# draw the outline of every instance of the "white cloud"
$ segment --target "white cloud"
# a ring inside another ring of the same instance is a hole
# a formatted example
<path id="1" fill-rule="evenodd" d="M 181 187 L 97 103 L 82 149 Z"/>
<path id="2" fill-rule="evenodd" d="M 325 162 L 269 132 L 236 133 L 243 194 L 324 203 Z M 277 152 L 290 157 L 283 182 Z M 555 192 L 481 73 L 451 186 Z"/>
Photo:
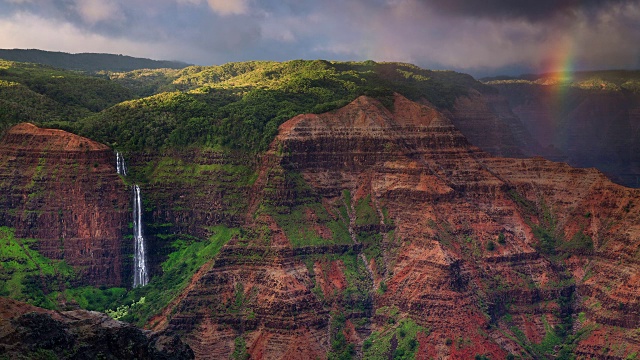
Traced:
<path id="1" fill-rule="evenodd" d="M 271 13 L 265 13 L 261 21 L 261 34 L 264 39 L 269 39 L 284 42 L 291 43 L 296 41 L 303 37 L 307 37 L 314 34 L 312 29 L 317 28 L 320 17 L 316 14 L 292 16 L 293 15 L 278 15 Z"/>
<path id="2" fill-rule="evenodd" d="M 117 3 L 111 0 L 75 0 L 75 9 L 85 22 L 92 24 L 118 18 L 120 14 L 120 9 Z"/>
<path id="3" fill-rule="evenodd" d="M 248 13 L 249 9 L 248 5 L 247 0 L 175 0 L 178 4 L 185 5 L 199 5 L 206 2 L 211 10 L 216 13 L 223 16 L 234 15 L 243 15 Z"/>
<path id="4" fill-rule="evenodd" d="M 247 0 L 207 0 L 210 8 L 215 12 L 221 15 L 237 15 L 246 14 L 248 11 L 248 7 Z"/>

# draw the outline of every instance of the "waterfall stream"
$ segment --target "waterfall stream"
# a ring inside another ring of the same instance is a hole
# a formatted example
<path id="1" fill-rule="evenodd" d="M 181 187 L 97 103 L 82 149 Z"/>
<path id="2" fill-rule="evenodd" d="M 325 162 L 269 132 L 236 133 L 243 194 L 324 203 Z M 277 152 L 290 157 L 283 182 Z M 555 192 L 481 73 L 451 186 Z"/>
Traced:
<path id="1" fill-rule="evenodd" d="M 143 233 L 141 192 L 139 185 L 134 185 L 133 190 L 133 210 L 134 244 L 134 261 L 133 288 L 146 285 L 149 280 L 146 259 L 145 241 Z M 127 176 L 127 171 L 125 161 L 123 155 L 118 151 L 116 151 L 116 169 L 118 175 Z"/>
<path id="2" fill-rule="evenodd" d="M 145 243 L 142 226 L 142 214 L 141 193 L 139 185 L 134 185 L 134 198 L 133 219 L 135 247 L 134 252 L 134 274 L 133 287 L 143 286 L 148 283 L 148 277 L 146 261 Z"/>
<path id="3" fill-rule="evenodd" d="M 117 174 L 125 176 L 127 176 L 127 172 L 125 163 L 124 158 L 120 152 L 116 151 L 116 164 Z"/>

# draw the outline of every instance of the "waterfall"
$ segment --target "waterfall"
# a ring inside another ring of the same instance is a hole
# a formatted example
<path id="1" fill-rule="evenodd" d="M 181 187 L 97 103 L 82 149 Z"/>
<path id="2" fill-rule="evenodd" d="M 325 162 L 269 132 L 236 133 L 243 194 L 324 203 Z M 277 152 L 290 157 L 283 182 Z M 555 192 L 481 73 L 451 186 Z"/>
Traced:
<path id="1" fill-rule="evenodd" d="M 143 232 L 141 192 L 139 185 L 134 185 L 133 190 L 133 210 L 134 244 L 134 261 L 133 288 L 146 285 L 149 280 L 146 258 L 145 243 Z M 116 166 L 117 174 L 124 176 L 127 176 L 126 164 L 125 163 L 124 158 L 120 152 L 116 151 Z"/>
<path id="2" fill-rule="evenodd" d="M 138 185 L 134 185 L 134 200 L 133 217 L 135 249 L 134 250 L 134 274 L 133 287 L 143 286 L 148 283 L 148 277 L 146 261 L 145 244 L 142 226 L 142 209 L 140 188 Z"/>
<path id="3" fill-rule="evenodd" d="M 120 152 L 116 151 L 116 164 L 117 174 L 125 176 L 127 176 L 127 172 L 125 163 L 124 158 Z"/>

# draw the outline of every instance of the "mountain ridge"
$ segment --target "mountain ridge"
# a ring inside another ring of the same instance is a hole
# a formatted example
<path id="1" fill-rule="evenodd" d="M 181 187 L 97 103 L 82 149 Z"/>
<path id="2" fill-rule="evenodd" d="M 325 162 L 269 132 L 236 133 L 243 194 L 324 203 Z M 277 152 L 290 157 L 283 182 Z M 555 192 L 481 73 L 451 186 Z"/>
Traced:
<path id="1" fill-rule="evenodd" d="M 125 71 L 131 71 L 141 69 L 158 69 L 162 68 L 179 69 L 191 65 L 184 62 L 138 58 L 132 56 L 101 53 L 70 53 L 54 51 L 48 51 L 36 49 L 0 49 L 0 59 L 22 62 L 43 64 L 63 69 L 91 72 L 108 71 L 120 72 Z"/>

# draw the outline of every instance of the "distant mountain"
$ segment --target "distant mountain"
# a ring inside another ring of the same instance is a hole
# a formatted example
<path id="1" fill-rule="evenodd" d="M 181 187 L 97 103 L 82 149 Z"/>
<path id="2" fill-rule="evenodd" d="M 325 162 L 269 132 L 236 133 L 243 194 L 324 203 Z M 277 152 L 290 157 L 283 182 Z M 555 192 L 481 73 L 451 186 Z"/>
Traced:
<path id="1" fill-rule="evenodd" d="M 483 78 L 479 81 L 490 85 L 519 84 L 525 83 L 543 85 L 558 85 L 569 86 L 575 88 L 597 90 L 610 90 L 614 91 L 625 90 L 637 93 L 640 92 L 640 70 L 596 70 L 594 71 L 556 72 L 537 74 L 525 74 L 514 77 L 508 76 L 499 76 Z"/>
<path id="2" fill-rule="evenodd" d="M 120 55 L 110 54 L 88 53 L 70 54 L 70 53 L 46 51 L 34 49 L 0 49 L 0 59 L 23 62 L 37 63 L 70 70 L 76 70 L 94 72 L 103 70 L 110 71 L 131 71 L 141 69 L 156 69 L 165 68 L 180 69 L 191 65 L 183 62 L 173 61 L 163 61 Z"/>

